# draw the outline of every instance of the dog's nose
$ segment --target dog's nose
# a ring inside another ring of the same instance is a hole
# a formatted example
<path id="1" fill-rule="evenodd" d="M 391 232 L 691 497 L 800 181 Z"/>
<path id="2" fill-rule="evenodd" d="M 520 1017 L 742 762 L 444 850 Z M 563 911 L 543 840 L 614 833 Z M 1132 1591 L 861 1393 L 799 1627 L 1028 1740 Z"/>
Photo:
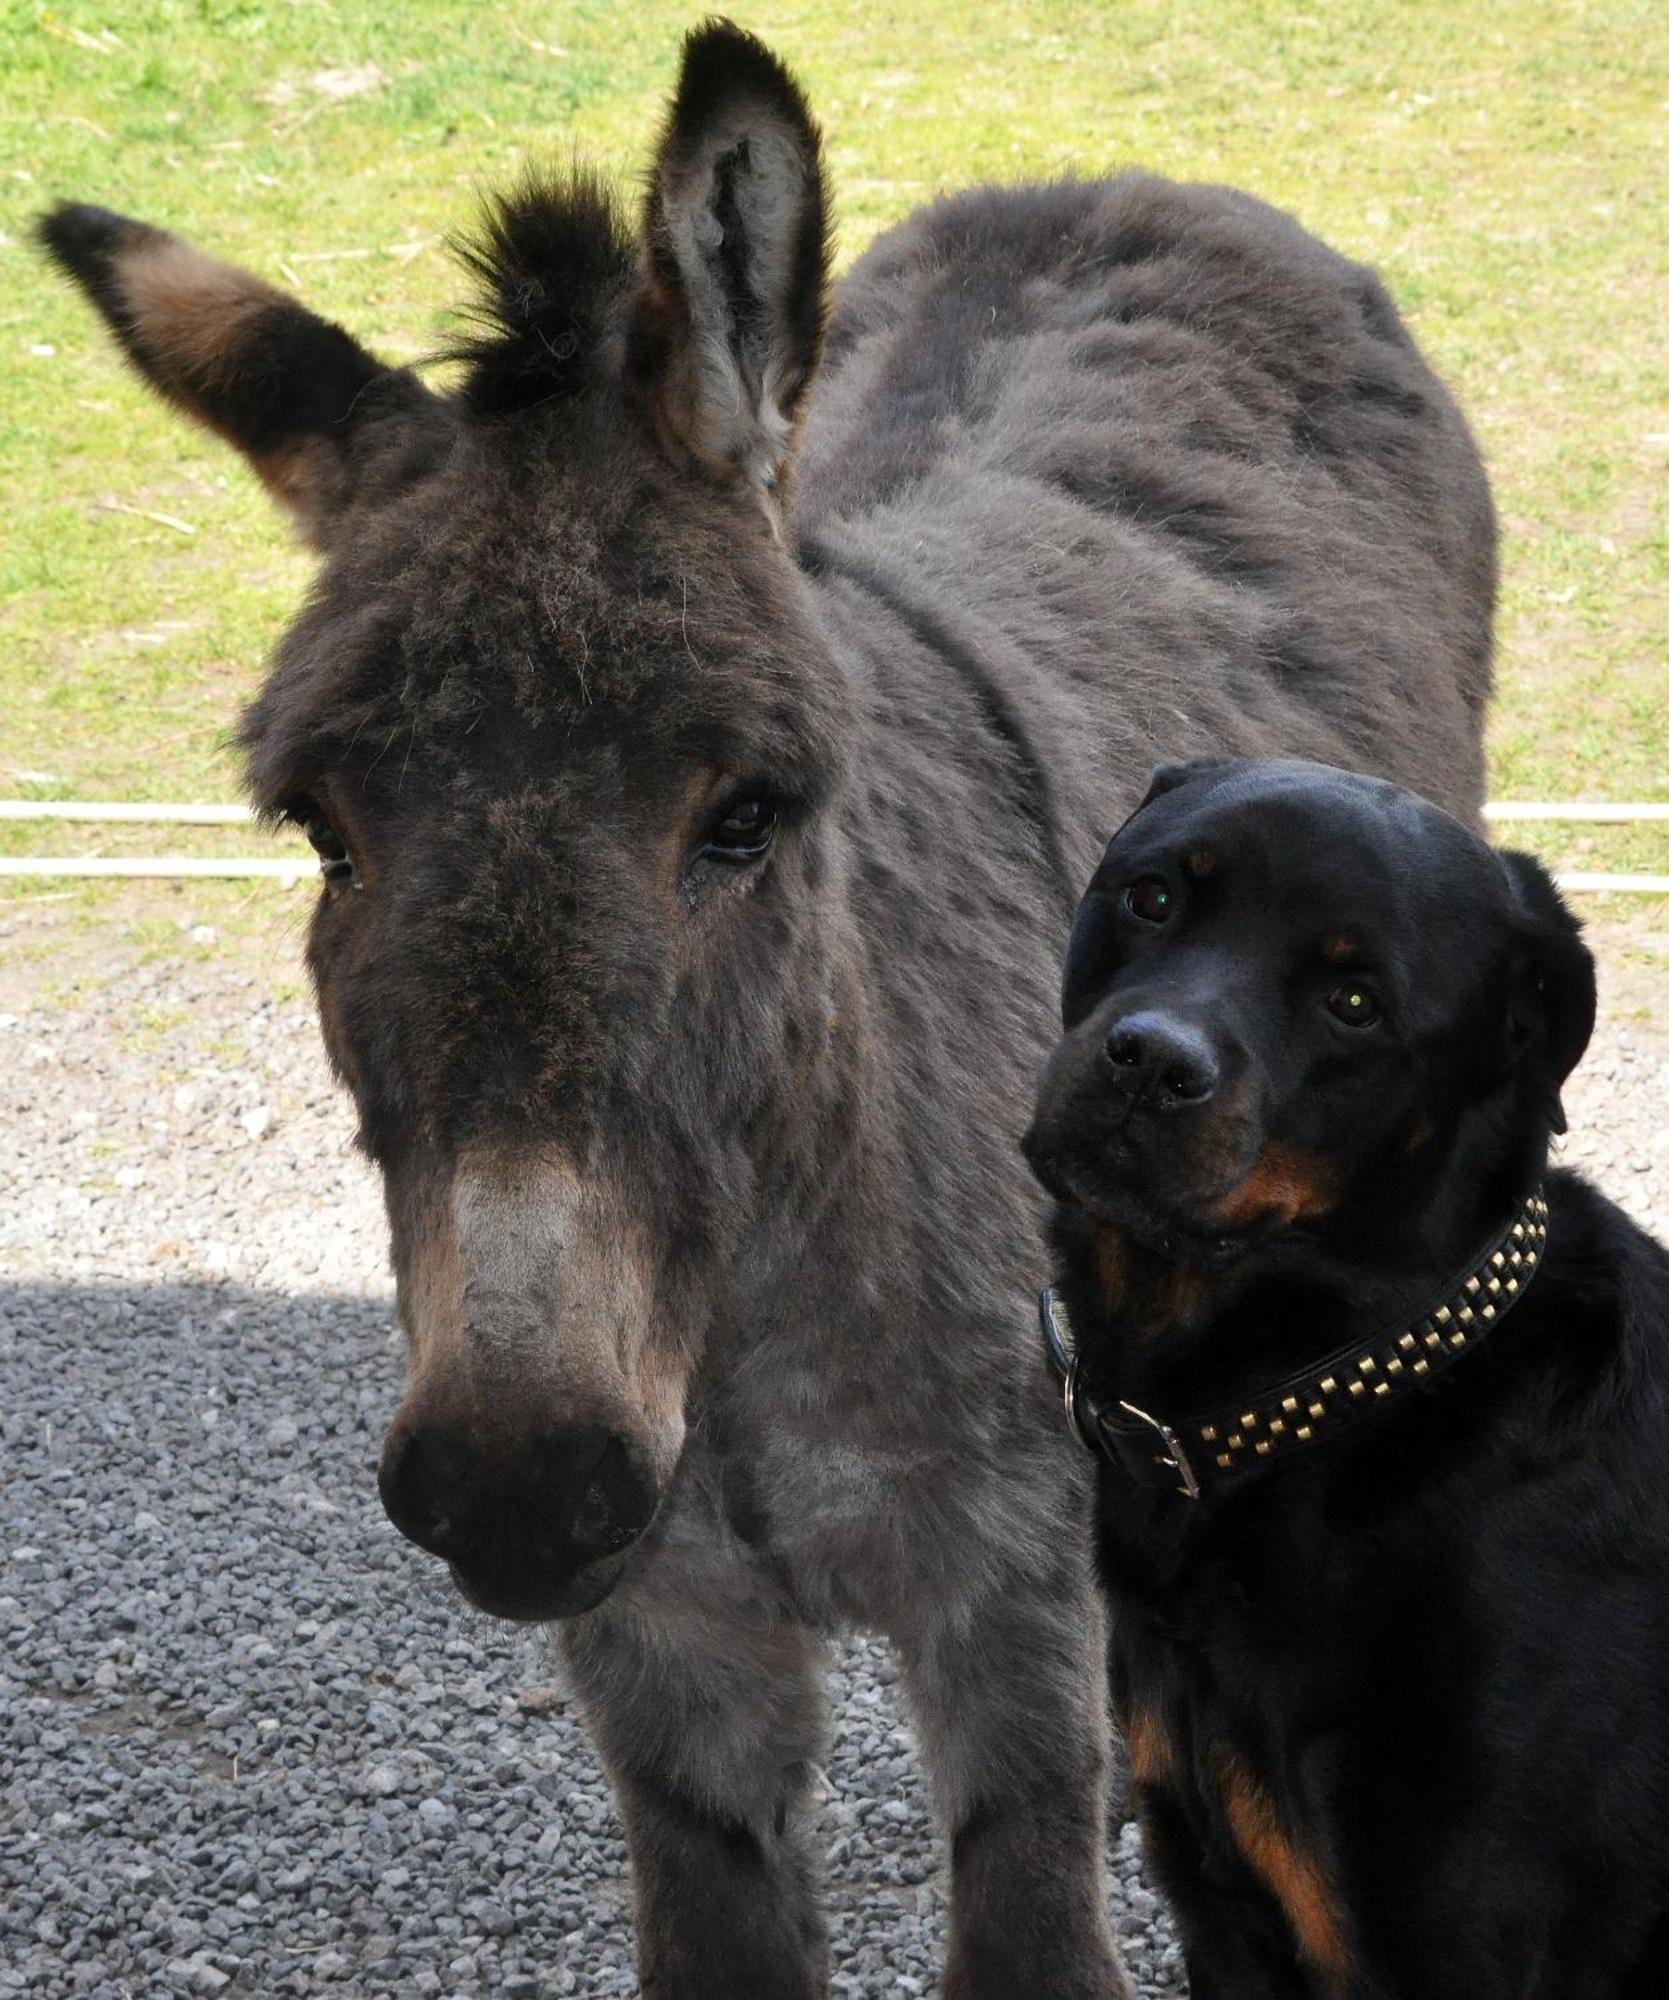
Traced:
<path id="1" fill-rule="evenodd" d="M 1109 1063 L 1126 1074 L 1131 1087 L 1160 1108 L 1200 1105 L 1212 1097 L 1221 1083 L 1220 1065 L 1212 1049 L 1201 1033 L 1186 1023 L 1166 1015 L 1148 1012 L 1129 1016 L 1115 1024 L 1106 1037 L 1103 1050 Z"/>

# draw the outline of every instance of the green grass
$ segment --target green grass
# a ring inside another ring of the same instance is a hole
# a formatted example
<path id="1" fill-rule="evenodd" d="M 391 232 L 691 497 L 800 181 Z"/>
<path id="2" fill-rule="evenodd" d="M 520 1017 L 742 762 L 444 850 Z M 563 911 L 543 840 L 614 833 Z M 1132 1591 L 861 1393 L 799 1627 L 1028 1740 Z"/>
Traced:
<path id="1" fill-rule="evenodd" d="M 745 15 L 798 69 L 827 128 L 844 258 L 938 187 L 1139 162 L 1180 177 L 1231 180 L 1286 206 L 1343 250 L 1377 263 L 1477 426 L 1495 482 L 1506 536 L 1492 789 L 1500 796 L 1669 798 L 1669 153 L 1664 142 L 1669 15 L 1658 0 L 1508 0 L 1462 9 L 1448 0 L 1196 0 L 871 7 L 845 0 L 789 0 Z M 0 3 L 0 716 L 0 792 L 206 799 L 236 794 L 225 733 L 309 572 L 242 464 L 147 400 L 78 299 L 49 276 L 27 239 L 30 214 L 59 195 L 98 200 L 162 224 L 301 290 L 309 303 L 402 360 L 430 350 L 460 289 L 442 239 L 468 216 L 476 191 L 529 156 L 578 151 L 638 174 L 693 6 L 514 0 L 152 0 Z M 1585 865 L 1669 865 L 1663 838 L 1595 832 L 1581 840 Z M 12 851 L 62 849 L 64 831 L 3 830 Z M 80 849 L 162 844 L 77 831 Z M 228 835 L 169 836 L 171 850 L 222 848 Z M 1574 856 L 1575 837 L 1554 832 L 1543 845 Z"/>

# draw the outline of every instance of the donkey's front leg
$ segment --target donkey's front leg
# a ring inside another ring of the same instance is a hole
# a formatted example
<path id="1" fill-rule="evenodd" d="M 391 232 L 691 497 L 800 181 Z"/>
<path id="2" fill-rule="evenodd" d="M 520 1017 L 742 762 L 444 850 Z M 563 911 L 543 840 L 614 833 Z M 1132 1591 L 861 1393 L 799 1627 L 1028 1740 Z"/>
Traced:
<path id="1" fill-rule="evenodd" d="M 946 2000 L 1129 2000 L 1107 1919 L 1105 1855 L 1109 1743 L 1102 1615 L 1083 1562 L 1067 1562 L 1031 1583 L 1014 1583 L 900 1641 L 929 1768 L 950 1836 L 952 1865 L 952 1939 L 944 1989 Z"/>
<path id="2" fill-rule="evenodd" d="M 612 1777 L 627 1828 L 635 1876 L 639 1975 L 644 2000 L 821 2000 L 827 1986 L 827 1940 L 799 1827 L 823 1721 L 817 1645 L 794 1626 L 728 1627 L 720 1615 L 672 1632 L 602 1611 L 567 1628 L 564 1646 L 593 1736 Z"/>

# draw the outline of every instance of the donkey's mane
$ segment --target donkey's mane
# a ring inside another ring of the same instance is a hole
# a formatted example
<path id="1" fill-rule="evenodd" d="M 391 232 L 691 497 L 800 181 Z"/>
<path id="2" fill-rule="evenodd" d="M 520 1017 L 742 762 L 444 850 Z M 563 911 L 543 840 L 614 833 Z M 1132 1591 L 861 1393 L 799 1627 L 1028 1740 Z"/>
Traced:
<path id="1" fill-rule="evenodd" d="M 473 232 L 451 239 L 453 252 L 478 284 L 477 294 L 461 311 L 466 330 L 446 347 L 443 357 L 468 366 L 461 394 L 472 408 L 486 415 L 506 414 L 585 392 L 600 376 L 607 318 L 636 262 L 636 242 L 615 186 L 596 172 L 577 166 L 567 169 L 532 169 L 514 187 L 487 196 Z"/>

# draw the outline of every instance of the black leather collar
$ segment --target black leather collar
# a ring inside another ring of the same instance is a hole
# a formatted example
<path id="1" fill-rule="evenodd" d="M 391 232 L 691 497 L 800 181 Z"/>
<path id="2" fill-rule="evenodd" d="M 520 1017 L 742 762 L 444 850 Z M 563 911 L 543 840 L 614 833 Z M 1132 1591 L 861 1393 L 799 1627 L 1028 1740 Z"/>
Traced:
<path id="1" fill-rule="evenodd" d="M 1352 1421 L 1447 1370 L 1510 1311 L 1541 1261 L 1547 1238 L 1548 1206 L 1538 1185 L 1453 1285 L 1430 1308 L 1386 1333 L 1346 1344 L 1249 1400 L 1222 1410 L 1179 1414 L 1167 1420 L 1122 1400 L 1107 1402 L 1082 1384 L 1077 1340 L 1053 1287 L 1040 1294 L 1040 1318 L 1050 1359 L 1062 1382 L 1067 1418 L 1080 1440 L 1147 1483 L 1165 1485 L 1191 1499 L 1228 1477 L 1337 1434 Z"/>

